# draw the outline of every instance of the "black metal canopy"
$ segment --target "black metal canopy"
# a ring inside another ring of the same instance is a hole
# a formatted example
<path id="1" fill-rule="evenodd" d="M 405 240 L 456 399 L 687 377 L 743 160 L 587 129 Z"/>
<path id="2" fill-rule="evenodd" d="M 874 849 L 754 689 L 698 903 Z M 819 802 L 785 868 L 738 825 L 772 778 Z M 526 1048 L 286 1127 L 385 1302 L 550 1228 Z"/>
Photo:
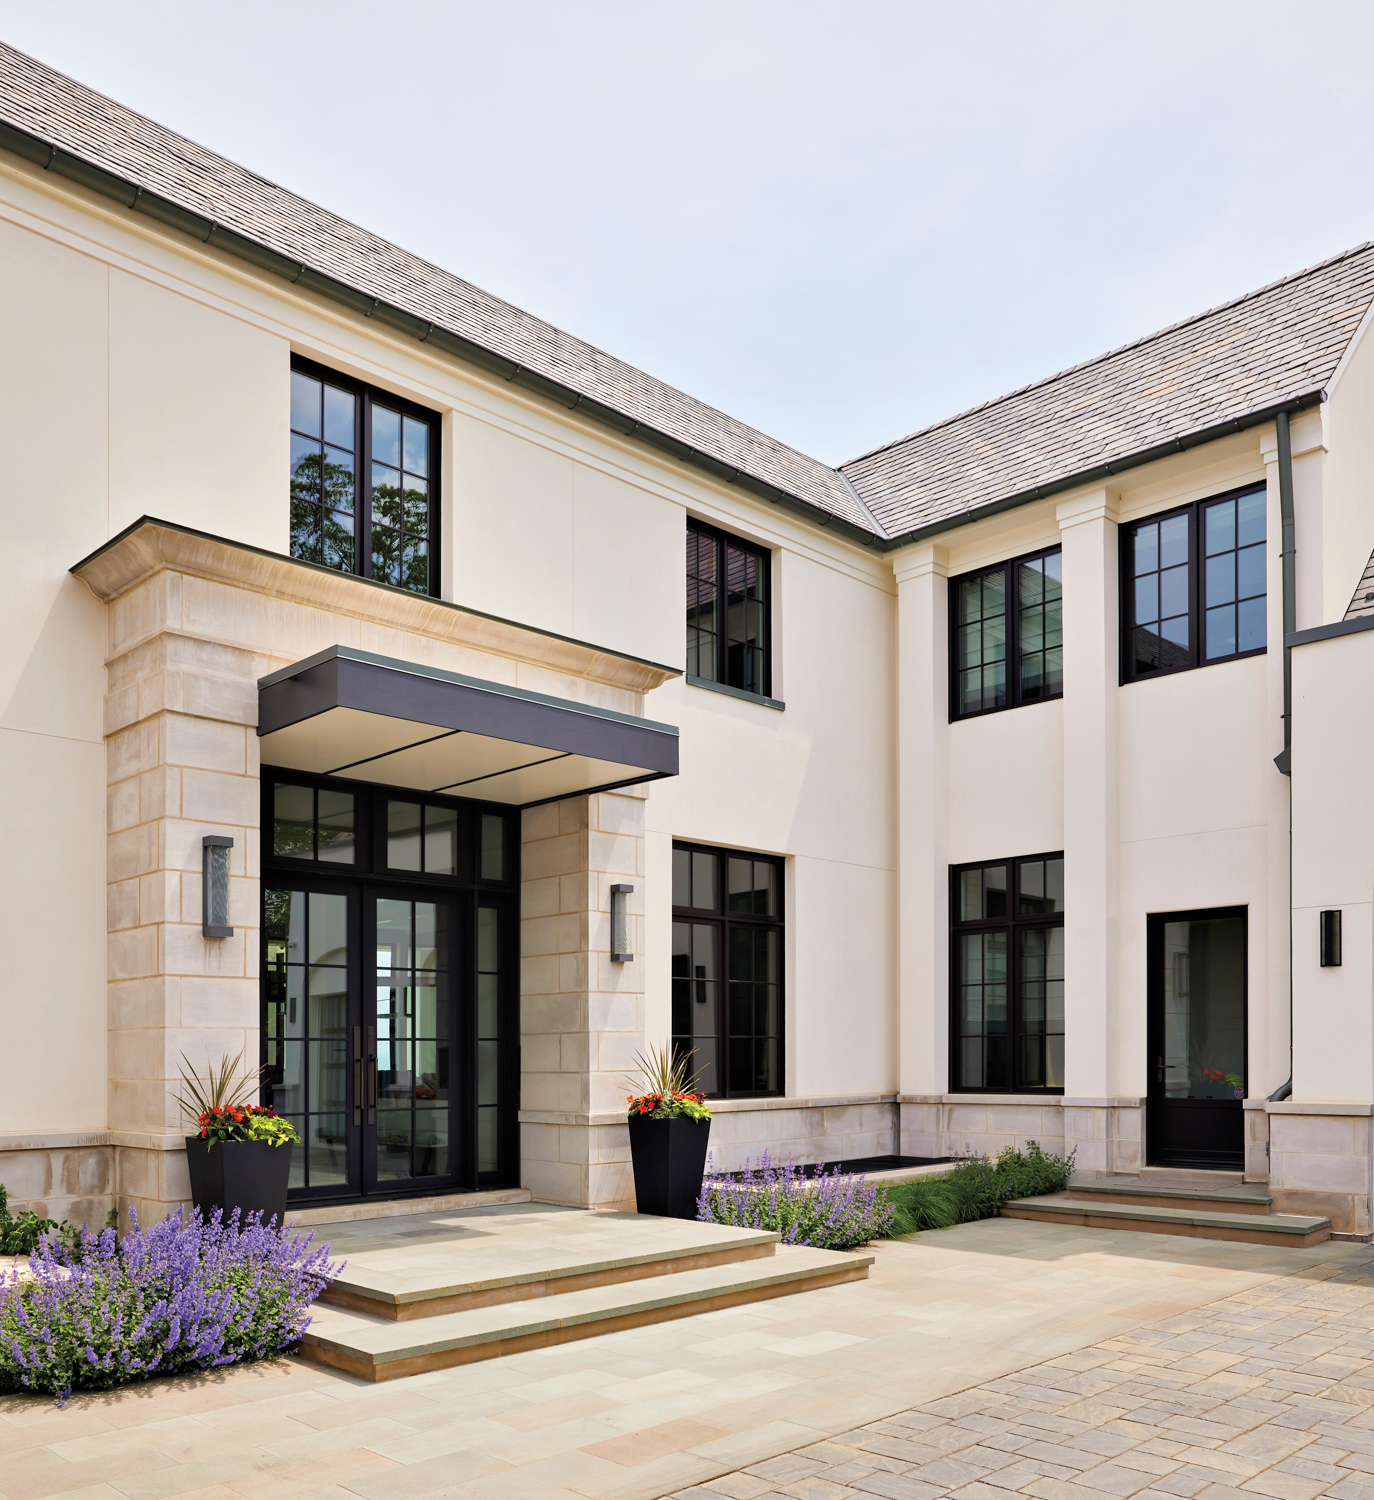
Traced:
<path id="1" fill-rule="evenodd" d="M 521 806 L 678 774 L 678 732 L 676 727 L 572 701 L 340 646 L 335 646 L 259 680 L 259 734 L 263 762 L 280 767 Z"/>

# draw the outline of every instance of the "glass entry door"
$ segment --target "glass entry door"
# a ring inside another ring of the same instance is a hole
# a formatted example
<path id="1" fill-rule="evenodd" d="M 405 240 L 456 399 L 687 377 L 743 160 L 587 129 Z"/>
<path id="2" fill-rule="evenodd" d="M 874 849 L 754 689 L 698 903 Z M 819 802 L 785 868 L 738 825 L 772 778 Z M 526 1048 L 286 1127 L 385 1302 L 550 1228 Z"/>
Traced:
<path id="1" fill-rule="evenodd" d="M 1147 1115 L 1147 1147 L 1150 1164 L 1207 1169 L 1236 1169 L 1244 1166 L 1243 1102 L 1246 1089 L 1246 909 L 1228 908 L 1150 916 L 1148 929 L 1150 1078 Z"/>
<path id="2" fill-rule="evenodd" d="M 366 894 L 365 1014 L 354 1028 L 355 1073 L 364 1096 L 359 1109 L 363 1131 L 363 1178 L 365 1191 L 423 1188 L 451 1176 L 457 1143 L 453 1138 L 455 1091 L 451 1044 L 460 1029 L 455 1011 L 456 913 L 451 902 L 388 892 L 384 895 Z"/>

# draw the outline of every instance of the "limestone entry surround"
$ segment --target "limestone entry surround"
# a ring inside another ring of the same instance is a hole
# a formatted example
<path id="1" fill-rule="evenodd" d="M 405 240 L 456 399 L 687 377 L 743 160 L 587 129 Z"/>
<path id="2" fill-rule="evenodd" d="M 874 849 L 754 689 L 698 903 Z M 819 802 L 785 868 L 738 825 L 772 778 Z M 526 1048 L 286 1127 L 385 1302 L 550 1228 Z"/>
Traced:
<path id="1" fill-rule="evenodd" d="M 73 570 L 107 606 L 108 1133 L 54 1160 L 55 1142 L 0 1141 L 7 1180 L 31 1180 L 52 1207 L 80 1203 L 80 1217 L 99 1223 L 108 1204 L 157 1218 L 188 1197 L 183 1124 L 172 1096 L 183 1052 L 195 1064 L 243 1049 L 255 1065 L 259 1044 L 259 768 L 257 728 L 257 679 L 333 645 L 343 645 L 642 716 L 642 694 L 677 674 L 676 670 L 145 517 Z M 642 964 L 609 965 L 609 884 L 629 877 L 642 912 L 643 804 L 648 788 L 630 788 L 530 809 L 524 815 L 522 1010 L 526 1102 L 581 1114 L 608 1109 L 630 1056 L 643 1044 Z M 620 1132 L 561 1127 L 557 1141 L 531 1124 L 522 1129 L 522 1171 L 561 1202 L 621 1201 L 627 1178 Z M 205 939 L 201 932 L 201 837 L 207 832 L 231 834 L 231 938 Z M 607 1175 L 590 1170 L 601 1160 L 622 1164 Z"/>

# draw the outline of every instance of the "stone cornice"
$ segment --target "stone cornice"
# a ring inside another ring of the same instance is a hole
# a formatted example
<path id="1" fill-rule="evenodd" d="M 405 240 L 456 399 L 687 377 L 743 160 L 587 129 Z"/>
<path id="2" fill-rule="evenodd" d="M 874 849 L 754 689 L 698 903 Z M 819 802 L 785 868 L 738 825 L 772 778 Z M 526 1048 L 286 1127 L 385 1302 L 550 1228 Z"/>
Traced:
<path id="1" fill-rule="evenodd" d="M 523 661 L 633 692 L 644 693 L 679 675 L 682 671 L 432 598 L 145 516 L 71 569 L 103 602 L 113 602 L 161 571 L 183 573 L 342 615 Z"/>

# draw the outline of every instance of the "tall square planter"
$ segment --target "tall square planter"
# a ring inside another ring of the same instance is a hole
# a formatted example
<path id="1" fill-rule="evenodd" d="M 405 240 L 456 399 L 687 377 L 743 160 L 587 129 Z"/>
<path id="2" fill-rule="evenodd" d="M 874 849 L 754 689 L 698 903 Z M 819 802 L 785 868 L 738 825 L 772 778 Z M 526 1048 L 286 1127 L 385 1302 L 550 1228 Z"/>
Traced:
<path id="1" fill-rule="evenodd" d="M 287 1194 L 293 1145 L 276 1146 L 260 1141 L 209 1142 L 198 1136 L 185 1137 L 193 1203 L 208 1218 L 215 1208 L 220 1208 L 226 1221 L 235 1208 L 241 1210 L 241 1223 L 252 1212 L 260 1211 L 264 1225 L 275 1215 L 279 1227 L 285 1224 Z"/>
<path id="2" fill-rule="evenodd" d="M 646 1116 L 631 1116 L 628 1121 L 637 1207 L 638 1213 L 683 1219 L 695 1219 L 702 1186 L 710 1132 L 710 1121 L 698 1123 L 686 1118 L 656 1119 Z"/>

